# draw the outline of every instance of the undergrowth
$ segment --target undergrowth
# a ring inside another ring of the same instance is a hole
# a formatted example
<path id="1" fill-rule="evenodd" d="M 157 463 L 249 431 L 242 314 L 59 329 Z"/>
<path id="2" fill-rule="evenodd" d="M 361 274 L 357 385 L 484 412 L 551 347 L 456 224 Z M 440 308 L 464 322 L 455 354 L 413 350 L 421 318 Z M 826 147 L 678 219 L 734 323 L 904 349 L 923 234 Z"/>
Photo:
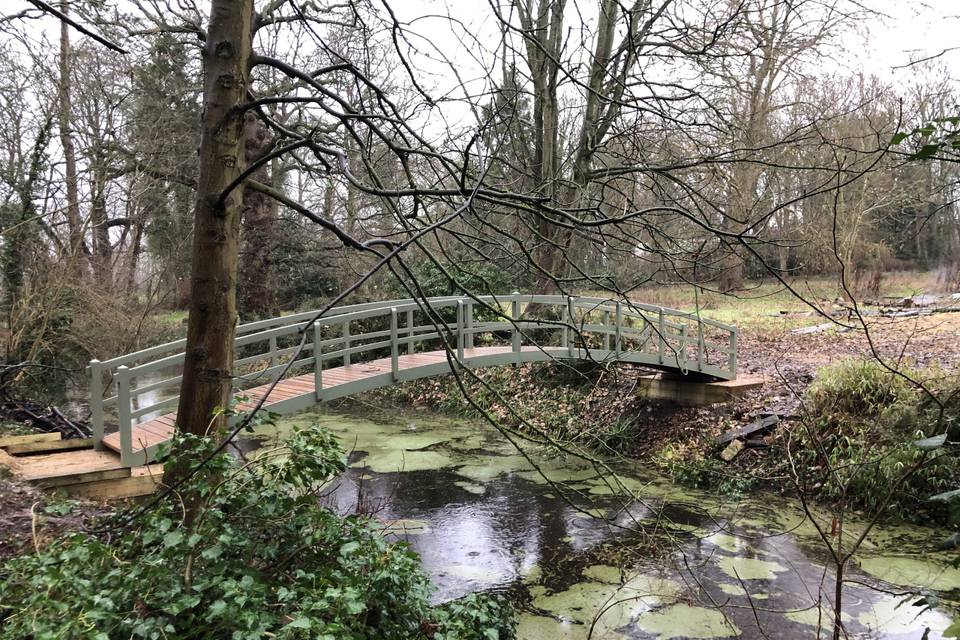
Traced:
<path id="1" fill-rule="evenodd" d="M 633 417 L 639 400 L 634 390 L 635 381 L 624 376 L 614 368 L 608 369 L 593 363 L 550 362 L 477 371 L 477 375 L 487 384 L 465 379 L 465 384 L 473 401 L 507 427 L 547 434 L 556 441 L 577 443 L 595 451 L 613 455 L 628 454 L 635 448 L 638 437 L 638 423 Z M 452 376 L 443 376 L 423 381 L 417 381 L 380 390 L 375 393 L 393 402 L 427 407 L 447 414 L 479 417 L 480 413 L 466 399 Z"/>
<path id="2" fill-rule="evenodd" d="M 872 511 L 884 508 L 888 514 L 904 518 L 945 519 L 944 504 L 928 501 L 929 496 L 955 489 L 960 473 L 960 460 L 951 446 L 928 453 L 913 445 L 915 441 L 951 430 L 959 415 L 956 409 L 957 380 L 937 370 L 903 371 L 912 380 L 927 380 L 932 393 L 946 401 L 943 410 L 907 378 L 892 373 L 873 361 L 847 360 L 823 369 L 804 395 L 804 418 L 802 427 L 791 431 L 790 446 L 802 485 L 821 498 L 833 501 L 843 500 L 852 507 Z"/>
<path id="3" fill-rule="evenodd" d="M 305 638 L 327 640 L 395 639 L 474 640 L 513 639 L 511 607 L 498 599 L 475 595 L 436 608 L 429 605 L 431 586 L 416 557 L 403 543 L 391 542 L 366 518 L 340 516 L 319 505 L 316 493 L 344 468 L 343 455 L 332 435 L 320 429 L 297 430 L 281 447 L 263 452 L 243 466 L 227 455 L 219 455 L 186 487 L 190 495 L 197 495 L 200 503 L 190 526 L 185 526 L 180 504 L 168 501 L 122 531 L 112 531 L 109 538 L 76 532 L 54 541 L 35 553 L 13 558 L 0 568 L 0 638 L 70 639 L 147 638 Z M 211 450 L 211 440 L 187 436 L 179 445 L 200 456 Z"/>

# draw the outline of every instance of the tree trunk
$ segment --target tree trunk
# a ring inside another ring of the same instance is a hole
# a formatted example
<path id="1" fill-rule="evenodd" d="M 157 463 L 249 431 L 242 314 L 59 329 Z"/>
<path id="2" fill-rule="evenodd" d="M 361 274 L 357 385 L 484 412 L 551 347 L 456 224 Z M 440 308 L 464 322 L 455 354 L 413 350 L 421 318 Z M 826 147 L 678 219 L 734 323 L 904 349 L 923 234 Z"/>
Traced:
<path id="1" fill-rule="evenodd" d="M 92 246 L 94 274 L 100 286 L 107 290 L 113 289 L 113 255 L 108 224 L 108 219 L 106 198 L 107 178 L 105 174 L 106 159 L 101 154 L 97 154 L 97 163 L 91 172 L 93 176 L 91 188 L 93 194 L 90 212 L 90 219 L 93 229 Z"/>
<path id="2" fill-rule="evenodd" d="M 66 22 L 61 21 L 59 64 L 58 110 L 59 120 L 59 135 L 65 161 L 66 213 L 69 236 L 69 258 L 74 269 L 80 272 L 84 270 L 80 257 L 83 246 L 83 231 L 81 223 L 79 203 L 76 152 L 72 134 L 71 113 L 72 107 L 71 88 L 69 27 Z M 60 9 L 64 14 L 68 14 L 69 6 L 68 0 L 61 0 Z"/>
<path id="3" fill-rule="evenodd" d="M 208 33 L 203 49 L 204 77 L 202 131 L 199 152 L 199 172 L 195 206 L 190 301 L 185 361 L 177 417 L 178 431 L 199 435 L 225 428 L 225 415 L 213 416 L 218 407 L 227 407 L 231 397 L 234 351 L 239 233 L 242 208 L 242 190 L 234 189 L 220 206 L 219 198 L 229 184 L 237 178 L 245 166 L 243 114 L 235 108 L 244 102 L 248 87 L 252 34 L 253 0 L 212 0 Z M 181 458 L 165 480 L 169 482 L 184 472 L 191 461 Z"/>
<path id="4" fill-rule="evenodd" d="M 278 209 L 276 200 L 256 190 L 245 188 L 243 192 L 243 217 L 242 248 L 240 256 L 239 308 L 245 319 L 274 317 L 279 314 L 272 257 L 276 247 Z M 271 141 L 266 127 L 254 114 L 247 114 L 244 131 L 244 145 L 246 162 L 254 161 L 268 149 Z M 272 180 L 268 165 L 262 165 L 250 178 L 263 184 L 272 185 Z"/>

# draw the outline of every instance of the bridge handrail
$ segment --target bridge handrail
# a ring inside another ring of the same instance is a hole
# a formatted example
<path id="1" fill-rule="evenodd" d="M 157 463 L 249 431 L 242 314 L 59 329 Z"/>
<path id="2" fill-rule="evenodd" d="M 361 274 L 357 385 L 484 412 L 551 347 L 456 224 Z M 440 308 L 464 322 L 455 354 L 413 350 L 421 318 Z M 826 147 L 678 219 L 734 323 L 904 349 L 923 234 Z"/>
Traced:
<path id="1" fill-rule="evenodd" d="M 510 333 L 513 351 L 518 352 L 523 341 L 539 347 L 526 334 L 532 329 L 560 331 L 562 347 L 567 347 L 570 357 L 591 357 L 592 353 L 640 362 L 697 370 L 722 377 L 736 376 L 737 328 L 690 312 L 601 297 L 522 294 L 514 293 L 505 295 L 465 296 L 444 296 L 421 301 L 408 299 L 363 303 L 332 308 L 314 324 L 313 335 L 305 344 L 297 366 L 314 365 L 319 390 L 323 364 L 336 359 L 350 365 L 353 356 L 390 348 L 395 368 L 401 345 L 411 354 L 417 345 L 456 333 L 454 348 L 461 359 L 465 348 L 472 348 L 477 335 Z M 134 401 L 144 394 L 181 383 L 182 375 L 178 374 L 137 387 L 131 380 L 184 363 L 186 339 L 181 339 L 100 362 L 90 362 L 90 402 L 95 444 L 100 447 L 104 431 L 104 408 L 116 406 L 122 443 L 128 441 L 134 419 L 175 404 L 177 396 L 165 398 L 147 406 Z M 239 381 L 279 374 L 286 365 L 279 359 L 296 353 L 297 346 L 278 347 L 278 339 L 303 332 L 319 312 L 311 311 L 238 325 L 235 347 L 268 343 L 268 350 L 236 359 L 236 367 L 267 361 L 267 367 L 238 377 Z M 456 321 L 434 314 L 435 323 L 414 325 L 414 312 L 434 311 L 452 307 L 456 309 Z M 540 305 L 560 308 L 558 317 L 524 318 L 520 311 L 522 305 Z M 390 317 L 390 329 L 378 328 L 351 335 L 350 324 L 357 321 Z M 504 320 L 481 320 L 475 317 L 478 310 L 491 310 Z M 657 353 L 639 361 L 629 359 L 643 353 L 652 339 Z M 726 367 L 708 363 L 708 352 L 727 357 Z M 624 349 L 624 340 L 641 339 L 640 352 Z M 110 374 L 110 384 L 117 392 L 104 397 L 103 374 Z M 705 328 L 720 334 L 724 347 L 705 334 Z M 590 346 L 587 335 L 599 335 L 601 347 Z M 325 328 L 340 328 L 340 335 L 323 337 Z M 696 357 L 689 356 L 688 349 L 696 345 Z M 689 322 L 695 322 L 696 335 L 691 335 Z M 600 320 L 590 320 L 590 314 L 599 314 Z M 630 326 L 637 320 L 643 321 L 639 326 Z"/>

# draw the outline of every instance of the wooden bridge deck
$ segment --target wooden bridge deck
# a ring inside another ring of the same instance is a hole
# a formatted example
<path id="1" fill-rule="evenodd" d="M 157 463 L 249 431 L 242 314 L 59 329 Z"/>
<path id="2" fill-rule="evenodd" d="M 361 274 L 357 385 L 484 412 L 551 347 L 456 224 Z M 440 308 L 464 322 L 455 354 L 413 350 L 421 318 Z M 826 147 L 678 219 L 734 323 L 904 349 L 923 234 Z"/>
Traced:
<path id="1" fill-rule="evenodd" d="M 338 397 L 337 388 L 380 376 L 392 374 L 392 358 L 386 358 L 327 369 L 322 372 L 322 392 L 331 397 Z M 170 440 L 174 433 L 176 413 L 172 412 L 132 426 L 132 442 L 134 451 L 151 449 Z M 308 396 L 312 398 L 316 395 L 314 372 L 279 381 L 273 389 L 263 407 L 268 408 L 286 402 Z M 447 365 L 447 351 L 440 350 L 398 356 L 398 367 L 399 371 L 409 371 L 426 367 Z M 238 392 L 238 397 L 245 398 L 235 406 L 238 411 L 252 410 L 270 389 L 270 383 Z M 495 346 L 464 349 L 464 361 L 479 358 L 497 356 L 511 353 L 511 346 Z M 122 452 L 119 431 L 103 437 L 103 443 L 105 447 L 118 453 Z M 534 351 L 542 351 L 546 354 L 558 348 L 543 349 L 533 346 L 526 346 L 521 349 L 527 353 Z"/>

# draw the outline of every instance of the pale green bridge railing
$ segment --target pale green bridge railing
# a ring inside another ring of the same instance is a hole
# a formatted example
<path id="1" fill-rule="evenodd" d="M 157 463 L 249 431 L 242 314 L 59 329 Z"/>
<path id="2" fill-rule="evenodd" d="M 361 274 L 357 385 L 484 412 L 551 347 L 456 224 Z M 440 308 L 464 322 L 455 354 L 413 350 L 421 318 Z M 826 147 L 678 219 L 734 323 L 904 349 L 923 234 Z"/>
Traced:
<path id="1" fill-rule="evenodd" d="M 299 410 L 316 403 L 391 384 L 449 372 L 448 364 L 402 368 L 402 355 L 449 348 L 459 366 L 480 367 L 556 359 L 571 359 L 631 363 L 702 378 L 726 380 L 736 378 L 738 333 L 736 327 L 677 310 L 591 297 L 544 296 L 515 293 L 501 296 L 428 298 L 430 313 L 423 308 L 423 301 L 397 300 L 335 307 L 308 329 L 317 312 L 305 312 L 237 326 L 236 390 L 272 382 L 297 357 L 287 371 L 287 378 L 313 372 L 315 392 L 285 405 L 284 412 Z M 111 426 L 120 431 L 121 457 L 133 464 L 153 457 L 147 452 L 133 453 L 131 430 L 137 424 L 176 410 L 186 341 L 182 339 L 101 362 L 93 359 L 89 364 L 91 421 L 95 446 L 103 449 L 103 436 Z M 391 374 L 324 389 L 323 372 L 331 368 L 387 357 L 391 358 Z M 474 347 L 497 346 L 481 355 L 472 357 Z M 303 330 L 309 333 L 305 347 L 298 352 Z M 523 315 L 530 304 L 536 305 L 537 312 Z"/>

